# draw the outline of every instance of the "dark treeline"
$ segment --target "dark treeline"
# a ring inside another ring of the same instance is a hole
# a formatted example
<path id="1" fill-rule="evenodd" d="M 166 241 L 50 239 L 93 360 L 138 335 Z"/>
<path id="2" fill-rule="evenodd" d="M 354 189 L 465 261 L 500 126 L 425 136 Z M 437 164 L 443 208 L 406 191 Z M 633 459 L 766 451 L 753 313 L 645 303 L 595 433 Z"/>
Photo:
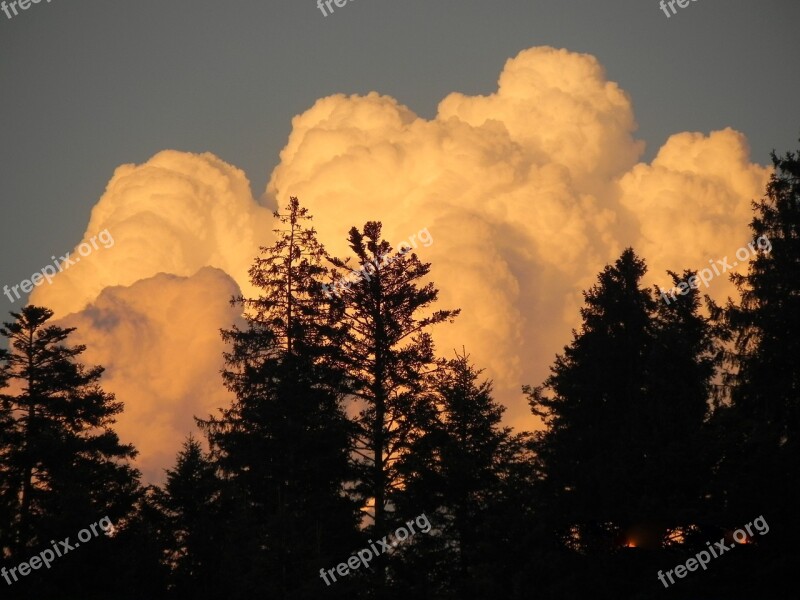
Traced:
<path id="1" fill-rule="evenodd" d="M 518 434 L 501 424 L 503 409 L 466 349 L 439 356 L 430 333 L 456 319 L 460 311 L 440 308 L 428 268 L 413 252 L 398 253 L 382 238 L 380 222 L 349 230 L 350 260 L 330 257 L 317 239 L 308 214 L 295 197 L 277 218 L 276 243 L 260 250 L 249 275 L 260 296 L 232 300 L 246 315 L 242 325 L 221 332 L 227 346 L 222 379 L 236 399 L 216 414 L 198 417 L 199 437 L 189 436 L 162 486 L 144 486 L 132 463 L 137 450 L 119 441 L 112 424 L 124 405 L 100 387 L 102 368 L 81 365 L 82 346 L 69 345 L 70 330 L 50 324 L 51 310 L 28 305 L 0 330 L 10 343 L 0 354 L 0 544 L 3 554 L 0 598 L 122 600 L 161 599 L 221 600 L 342 598 L 487 599 L 796 598 L 793 572 L 800 563 L 798 503 L 800 464 L 800 153 L 773 157 L 776 169 L 763 199 L 753 204 L 752 236 L 769 239 L 772 251 L 758 251 L 746 275 L 733 278 L 741 298 L 719 307 L 694 289 L 667 304 L 656 289 L 644 289 L 645 261 L 627 248 L 586 293 L 581 324 L 541 385 L 522 388 L 544 430 Z M 669 571 L 761 516 L 770 529 L 738 540 L 736 547 L 665 588 L 656 573 Z M 424 513 L 431 525 L 342 577 L 336 566 Z M 31 559 L 105 517 L 115 525 L 44 566 Z M 371 264 L 364 279 L 332 295 L 326 286 L 351 269 Z M 670 274 L 677 285 L 695 273 Z"/>

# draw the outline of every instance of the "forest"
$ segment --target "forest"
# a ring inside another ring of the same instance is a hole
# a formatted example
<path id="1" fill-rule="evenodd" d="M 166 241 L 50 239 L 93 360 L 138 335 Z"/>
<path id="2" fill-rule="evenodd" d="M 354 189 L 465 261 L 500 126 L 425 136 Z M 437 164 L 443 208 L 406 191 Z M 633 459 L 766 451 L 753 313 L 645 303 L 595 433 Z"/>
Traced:
<path id="1" fill-rule="evenodd" d="M 331 257 L 318 240 L 311 213 L 294 196 L 275 217 L 276 242 L 255 257 L 249 275 L 260 295 L 231 298 L 245 319 L 220 333 L 226 345 L 221 381 L 235 399 L 214 414 L 196 415 L 197 434 L 188 436 L 161 486 L 145 484 L 136 466 L 137 449 L 120 438 L 113 427 L 126 402 L 102 389 L 103 366 L 82 363 L 85 347 L 69 341 L 74 329 L 59 327 L 48 307 L 29 305 L 11 314 L 0 330 L 8 345 L 0 351 L 0 598 L 97 600 L 392 599 L 507 599 L 796 598 L 795 568 L 800 565 L 798 499 L 800 468 L 800 153 L 772 154 L 774 172 L 762 198 L 752 202 L 751 238 L 770 241 L 755 248 L 746 274 L 730 275 L 740 296 L 718 305 L 692 285 L 665 301 L 662 290 L 643 287 L 647 259 L 627 247 L 585 292 L 579 327 L 553 361 L 546 381 L 519 383 L 542 430 L 517 432 L 503 423 L 504 408 L 467 348 L 436 348 L 432 333 L 459 319 L 459 307 L 441 307 L 429 267 L 413 252 L 396 251 L 382 236 L 381 222 L 371 221 L 349 230 L 350 257 Z M 363 277 L 327 293 L 329 286 L 365 264 Z M 697 276 L 697 270 L 669 273 L 676 286 Z"/>

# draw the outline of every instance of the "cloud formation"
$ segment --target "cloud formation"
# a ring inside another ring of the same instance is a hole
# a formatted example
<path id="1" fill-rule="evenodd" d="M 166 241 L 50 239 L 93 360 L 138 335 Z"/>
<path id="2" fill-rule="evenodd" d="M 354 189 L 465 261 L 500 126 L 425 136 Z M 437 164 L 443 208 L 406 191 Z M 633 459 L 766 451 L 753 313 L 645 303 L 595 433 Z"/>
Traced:
<path id="1" fill-rule="evenodd" d="M 106 367 L 102 384 L 105 390 L 116 394 L 126 404 L 115 428 L 123 442 L 133 443 L 141 453 L 138 463 L 148 481 L 161 480 L 163 467 L 171 466 L 182 440 L 195 429 L 192 415 L 206 416 L 229 404 L 232 398 L 220 383 L 223 347 L 218 328 L 238 322 L 238 310 L 230 306 L 229 299 L 240 290 L 235 282 L 222 270 L 206 267 L 189 277 L 161 274 L 140 280 L 131 285 L 106 288 L 88 307 L 63 319 L 62 325 L 77 328 L 71 341 L 88 345 L 82 359 L 87 364 L 100 364 Z"/>
<path id="2" fill-rule="evenodd" d="M 509 407 L 508 420 L 517 426 L 536 426 L 519 391 L 523 383 L 539 384 L 577 322 L 582 290 L 594 283 L 597 272 L 631 245 L 651 266 L 650 283 L 667 284 L 665 269 L 703 268 L 710 260 L 731 254 L 747 241 L 751 199 L 761 197 L 770 171 L 750 161 L 745 137 L 731 129 L 709 133 L 679 133 L 669 138 L 650 165 L 639 162 L 644 144 L 633 137 L 636 126 L 631 101 L 593 56 L 542 47 L 523 51 L 504 65 L 496 92 L 483 97 L 453 93 L 443 99 L 433 120 L 423 119 L 391 97 L 378 94 L 324 97 L 292 120 L 292 130 L 260 205 L 253 200 L 244 173 L 213 156 L 165 151 L 141 165 L 120 166 L 91 215 L 85 238 L 107 227 L 117 243 L 58 276 L 52 287 L 37 289 L 32 300 L 50 306 L 80 327 L 82 339 L 109 370 L 108 385 L 128 406 L 119 427 L 141 450 L 143 463 L 168 467 L 194 414 L 206 415 L 213 403 L 224 404 L 218 373 L 221 347 L 213 338 L 236 317 L 222 306 L 237 287 L 251 294 L 246 272 L 261 245 L 271 244 L 273 223 L 265 206 L 284 206 L 291 195 L 311 209 L 320 238 L 332 254 L 346 256 L 346 231 L 369 220 L 382 220 L 386 239 L 395 244 L 426 227 L 436 243 L 415 250 L 422 260 L 433 263 L 431 276 L 441 291 L 441 308 L 462 307 L 457 323 L 434 332 L 440 354 L 448 356 L 463 344 L 495 383 L 498 398 Z M 717 299 L 732 292 L 720 278 L 709 291 Z M 137 341 L 146 339 L 151 355 L 140 357 Z M 142 378 L 152 378 L 156 383 L 142 387 Z"/>
<path id="3" fill-rule="evenodd" d="M 81 310 L 106 287 L 117 285 L 127 286 L 161 272 L 188 277 L 207 265 L 227 272 L 245 291 L 250 292 L 247 272 L 259 246 L 269 239 L 273 227 L 270 212 L 253 201 L 249 183 L 243 172 L 209 153 L 198 155 L 168 150 L 160 152 L 142 165 L 125 164 L 117 168 L 103 195 L 94 207 L 82 242 L 106 228 L 114 238 L 115 247 L 96 252 L 59 274 L 56 285 L 37 287 L 31 300 L 52 307 L 59 315 Z"/>
<path id="4" fill-rule="evenodd" d="M 238 311 L 229 306 L 229 299 L 240 292 L 253 293 L 246 275 L 260 244 L 270 245 L 273 225 L 270 211 L 254 202 L 245 173 L 212 155 L 162 151 L 142 165 L 124 165 L 117 168 L 102 197 L 94 208 L 82 242 L 106 228 L 114 239 L 114 246 L 96 251 L 56 276 L 52 285 L 37 287 L 30 302 L 51 307 L 66 325 L 79 327 L 73 340 L 87 345 L 84 362 L 106 366 L 103 387 L 125 402 L 125 412 L 119 417 L 117 429 L 124 442 L 133 442 L 140 451 L 139 464 L 150 482 L 162 478 L 161 468 L 171 465 L 185 435 L 194 430 L 193 415 L 204 417 L 230 402 L 220 376 L 223 346 L 218 329 L 230 327 L 238 317 Z"/>
<path id="5" fill-rule="evenodd" d="M 293 121 L 292 133 L 267 188 L 268 196 L 279 202 L 290 195 L 299 195 L 317 217 L 324 242 L 336 253 L 346 252 L 344 234 L 350 225 L 380 218 L 390 241 L 427 226 L 437 242 L 418 253 L 433 264 L 432 277 L 442 291 L 442 306 L 464 308 L 456 326 L 440 328 L 436 336 L 440 351 L 448 355 L 464 343 L 479 365 L 486 367 L 515 424 L 531 426 L 532 420 L 518 388 L 523 382 L 539 383 L 576 324 L 583 290 L 593 284 L 597 273 L 631 244 L 651 266 L 649 283 L 668 284 L 665 269 L 702 268 L 712 259 L 733 253 L 746 240 L 751 198 L 760 197 L 770 171 L 750 162 L 744 136 L 730 130 L 709 134 L 681 133 L 670 138 L 651 165 L 636 162 L 645 148 L 632 136 L 636 126 L 630 99 L 615 83 L 607 81 L 600 63 L 592 56 L 544 47 L 525 50 L 505 64 L 496 93 L 476 97 L 453 93 L 443 100 L 433 121 L 422 119 L 392 98 L 373 93 L 364 97 L 339 95 L 324 98 Z M 717 298 L 731 292 L 721 280 L 710 292 Z"/>

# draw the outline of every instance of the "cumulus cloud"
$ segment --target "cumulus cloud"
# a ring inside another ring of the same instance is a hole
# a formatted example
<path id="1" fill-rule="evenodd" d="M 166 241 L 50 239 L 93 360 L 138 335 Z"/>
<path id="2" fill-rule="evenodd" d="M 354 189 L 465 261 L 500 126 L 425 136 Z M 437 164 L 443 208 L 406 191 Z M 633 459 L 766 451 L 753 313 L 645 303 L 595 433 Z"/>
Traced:
<path id="1" fill-rule="evenodd" d="M 273 225 L 270 211 L 254 202 L 245 173 L 212 155 L 162 151 L 142 165 L 124 165 L 117 168 L 102 197 L 93 209 L 82 243 L 107 229 L 115 244 L 100 247 L 57 275 L 52 285 L 42 285 L 33 292 L 30 302 L 51 307 L 66 325 L 78 327 L 74 339 L 87 345 L 84 362 L 106 366 L 103 387 L 125 402 L 125 411 L 118 419 L 117 429 L 124 442 L 133 442 L 140 451 L 139 464 L 150 481 L 161 479 L 161 469 L 170 465 L 186 434 L 194 430 L 194 415 L 204 417 L 230 402 L 220 378 L 223 348 L 218 329 L 231 327 L 239 313 L 228 305 L 231 297 L 240 293 L 253 294 L 247 273 L 260 244 L 270 245 Z"/>
<path id="2" fill-rule="evenodd" d="M 115 427 L 124 443 L 133 443 L 142 454 L 138 463 L 148 481 L 161 479 L 163 468 L 172 464 L 176 453 L 186 435 L 195 429 L 193 415 L 204 417 L 229 404 L 232 398 L 219 381 L 224 347 L 217 330 L 221 326 L 229 326 L 239 320 L 238 312 L 227 300 L 239 291 L 236 283 L 221 270 L 206 267 L 189 277 L 161 274 L 138 281 L 130 286 L 116 286 L 107 288 L 83 310 L 62 319 L 63 326 L 76 327 L 73 342 L 88 345 L 83 357 L 84 363 L 105 365 L 103 388 L 125 402 L 125 410 Z"/>
<path id="3" fill-rule="evenodd" d="M 738 132 L 678 133 L 670 138 L 650 164 L 639 162 L 644 145 L 633 137 L 636 126 L 631 100 L 592 56 L 545 47 L 526 50 L 507 62 L 500 75 L 497 91 L 485 96 L 447 95 L 433 119 L 424 119 L 392 98 L 373 92 L 363 96 L 336 95 L 320 99 L 292 121 L 292 130 L 262 199 L 265 205 L 282 206 L 295 195 L 312 211 L 320 238 L 332 254 L 347 256 L 346 231 L 369 220 L 383 221 L 385 237 L 395 246 L 426 227 L 435 243 L 415 250 L 422 260 L 433 262 L 431 276 L 441 291 L 441 306 L 464 309 L 456 324 L 440 326 L 434 334 L 441 354 L 448 356 L 463 345 L 495 381 L 497 397 L 509 407 L 508 420 L 517 426 L 536 426 L 519 391 L 523 383 L 539 384 L 577 322 L 582 290 L 592 285 L 598 272 L 631 244 L 651 265 L 651 282 L 666 284 L 665 269 L 702 268 L 709 260 L 730 255 L 747 241 L 751 199 L 761 196 L 770 171 L 750 162 L 746 140 Z M 85 239 L 106 228 L 115 236 L 116 247 L 97 252 L 58 276 L 51 288 L 39 288 L 33 299 L 72 317 L 99 362 L 109 367 L 108 383 L 128 405 L 119 430 L 136 437 L 143 463 L 169 465 L 180 440 L 190 414 L 205 415 L 213 403 L 224 405 L 220 382 L 199 376 L 219 368 L 221 347 L 211 339 L 236 316 L 211 302 L 224 301 L 236 286 L 251 295 L 246 273 L 260 245 L 270 245 L 272 224 L 267 209 L 252 200 L 244 173 L 209 154 L 197 155 L 168 151 L 142 165 L 120 166 L 92 214 Z M 718 299 L 731 292 L 720 277 L 709 291 Z M 150 343 L 151 356 L 135 355 L 136 339 Z M 143 376 L 168 385 L 137 388 Z M 198 317 L 194 321 L 172 313 L 179 310 Z M 199 271 L 213 266 L 231 277 L 225 281 L 218 271 Z M 155 424 L 149 431 L 139 431 L 149 419 Z"/>
<path id="4" fill-rule="evenodd" d="M 665 269 L 701 268 L 712 258 L 734 251 L 747 234 L 750 199 L 761 195 L 768 171 L 750 163 L 744 137 L 729 130 L 710 134 L 680 134 L 670 139 L 651 165 L 637 163 L 644 146 L 632 136 L 636 126 L 630 99 L 616 83 L 607 80 L 603 68 L 594 57 L 546 47 L 526 50 L 505 64 L 495 94 L 473 97 L 453 92 L 441 102 L 435 119 L 424 120 L 392 98 L 373 93 L 363 97 L 338 95 L 324 98 L 293 121 L 292 133 L 267 188 L 268 196 L 278 201 L 290 195 L 300 196 L 318 218 L 323 240 L 337 253 L 346 253 L 344 234 L 350 226 L 374 218 L 384 222 L 390 242 L 427 226 L 437 242 L 419 250 L 420 257 L 433 263 L 432 278 L 441 289 L 442 305 L 464 309 L 455 327 L 441 327 L 435 336 L 443 354 L 465 345 L 494 381 L 515 425 L 534 425 L 518 388 L 522 382 L 539 383 L 576 324 L 583 290 L 594 283 L 597 272 L 630 244 L 650 261 L 653 282 L 666 283 Z M 712 292 L 728 292 L 723 281 Z"/>
<path id="5" fill-rule="evenodd" d="M 199 155 L 173 151 L 162 151 L 142 165 L 125 164 L 117 168 L 103 195 L 93 209 L 82 243 L 106 229 L 114 239 L 114 247 L 97 249 L 58 275 L 57 284 L 37 287 L 30 301 L 51 307 L 59 316 L 81 310 L 106 287 L 116 285 L 127 286 L 161 272 L 189 277 L 204 266 L 216 267 L 228 273 L 244 291 L 251 293 L 247 273 L 259 245 L 268 241 L 272 227 L 270 212 L 253 201 L 249 183 L 243 172 L 209 153 Z"/>
<path id="6" fill-rule="evenodd" d="M 709 261 L 730 257 L 733 264 L 736 250 L 751 241 L 747 225 L 752 217 L 750 200 L 761 197 L 771 170 L 749 162 L 749 151 L 744 135 L 728 129 L 705 136 L 699 133 L 682 133 L 671 136 L 650 165 L 639 164 L 621 179 L 620 203 L 637 217 L 636 249 L 649 260 L 650 281 L 668 289 L 673 286 L 665 271 L 669 269 L 678 272 L 686 268 L 698 270 L 707 267 Z M 736 293 L 726 277 L 719 277 L 707 291 L 718 300 Z M 747 268 L 743 262 L 736 270 L 740 272 Z"/>

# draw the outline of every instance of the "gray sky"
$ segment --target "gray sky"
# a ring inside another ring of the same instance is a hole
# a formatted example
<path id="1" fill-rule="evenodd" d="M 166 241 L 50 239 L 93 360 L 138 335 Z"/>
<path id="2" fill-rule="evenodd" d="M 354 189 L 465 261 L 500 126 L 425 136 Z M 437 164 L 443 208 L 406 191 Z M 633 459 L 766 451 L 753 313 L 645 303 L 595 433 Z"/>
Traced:
<path id="1" fill-rule="evenodd" d="M 365 93 L 372 90 L 395 97 L 423 117 L 433 117 L 438 102 L 451 91 L 482 95 L 493 91 L 503 63 L 524 48 L 545 44 L 595 55 L 606 68 L 609 76 L 631 95 L 648 160 L 670 134 L 685 131 L 707 132 L 729 126 L 744 133 L 750 141 L 754 161 L 767 164 L 769 151 L 795 149 L 800 135 L 800 78 L 798 73 L 800 5 L 796 0 L 697 0 L 668 19 L 653 0 L 427 0 L 355 0 L 324 18 L 313 0 L 170 0 L 54 0 L 40 2 L 10 20 L 0 12 L 0 191 L 4 217 L 0 223 L 0 284 L 15 285 L 78 243 L 92 208 L 118 164 L 144 161 L 161 149 L 208 151 L 245 170 L 259 196 L 290 130 L 291 118 L 311 106 L 317 98 L 334 93 Z M 14 307 L 0 296 L 0 307 Z"/>

